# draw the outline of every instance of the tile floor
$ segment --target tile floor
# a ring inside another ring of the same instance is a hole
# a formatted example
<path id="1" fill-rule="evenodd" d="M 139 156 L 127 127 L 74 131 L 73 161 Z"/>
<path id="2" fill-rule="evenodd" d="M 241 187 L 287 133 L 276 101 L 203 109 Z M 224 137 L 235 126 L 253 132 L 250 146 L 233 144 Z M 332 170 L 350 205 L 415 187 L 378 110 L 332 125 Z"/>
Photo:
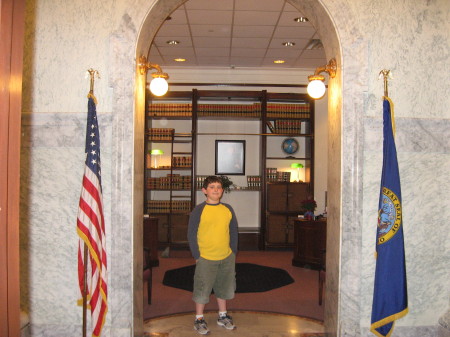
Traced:
<path id="1" fill-rule="evenodd" d="M 216 325 L 217 312 L 209 312 L 205 314 L 205 319 L 208 323 L 210 331 L 210 336 L 224 337 L 228 336 L 239 337 L 320 337 L 324 336 L 324 330 L 323 323 L 312 319 L 289 315 L 260 312 L 242 311 L 229 311 L 229 314 L 232 316 L 237 329 L 230 331 Z M 151 319 L 144 321 L 145 336 L 158 337 L 184 337 L 201 336 L 193 329 L 194 313 L 184 313 Z"/>

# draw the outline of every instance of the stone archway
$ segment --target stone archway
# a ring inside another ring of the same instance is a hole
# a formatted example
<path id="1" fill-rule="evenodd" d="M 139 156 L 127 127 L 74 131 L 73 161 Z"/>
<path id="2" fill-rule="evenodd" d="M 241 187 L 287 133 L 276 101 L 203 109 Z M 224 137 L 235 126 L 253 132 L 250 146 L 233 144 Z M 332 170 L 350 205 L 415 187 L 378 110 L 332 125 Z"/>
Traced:
<path id="1" fill-rule="evenodd" d="M 362 114 L 355 111 L 355 106 L 362 106 L 362 98 L 356 97 L 354 93 L 363 91 L 361 84 L 343 89 L 345 71 L 342 66 L 345 56 L 341 47 L 343 43 L 342 38 L 338 37 L 338 29 L 330 16 L 332 12 L 329 8 L 325 8 L 319 0 L 287 0 L 308 17 L 317 30 L 323 42 L 327 58 L 336 58 L 338 66 L 337 77 L 329 82 L 328 121 L 329 126 L 328 153 L 328 196 L 329 206 L 328 235 L 327 250 L 327 289 L 325 311 L 325 326 L 330 335 L 336 335 L 338 328 L 342 324 L 341 312 L 346 310 L 342 304 L 341 295 L 359 296 L 359 288 L 340 283 L 341 272 L 342 251 L 347 231 L 352 236 L 351 230 L 345 230 L 346 219 L 351 219 L 353 226 L 357 226 L 359 221 L 352 218 L 358 211 L 358 207 L 362 202 L 360 179 L 361 172 L 355 173 L 353 166 L 344 163 L 350 162 L 361 168 L 362 147 L 358 141 L 361 137 Z M 135 57 L 136 61 L 140 55 L 148 55 L 152 41 L 166 17 L 187 0 L 157 0 L 149 10 L 138 33 Z M 136 71 L 135 89 L 135 129 L 134 149 L 135 153 L 143 153 L 144 90 L 146 78 Z M 142 156 L 135 155 L 134 190 L 134 218 L 133 236 L 137 239 L 142 233 L 142 222 L 140 205 L 142 205 L 143 167 Z M 343 21 L 341 29 L 349 46 L 347 50 L 358 46 L 359 53 L 364 53 L 365 42 L 354 38 L 354 23 Z M 359 264 L 358 254 L 353 254 L 351 250 L 356 249 L 353 242 L 348 243 L 349 247 L 346 254 L 351 263 Z M 351 316 L 351 311 L 343 317 L 353 317 L 348 324 L 351 331 L 356 332 L 359 325 L 359 315 Z M 139 269 L 135 267 L 133 280 L 136 289 L 140 288 L 139 295 L 143 292 Z M 346 0 L 342 0 L 337 4 L 331 4 L 337 14 L 348 8 Z M 139 296 L 134 295 L 134 318 L 143 310 L 139 302 Z M 365 66 L 361 65 L 357 72 L 349 74 L 350 80 L 358 79 L 364 72 Z M 345 270 L 346 278 L 358 278 L 358 269 Z M 134 249 L 136 258 L 141 247 L 135 247 L 142 243 L 136 242 Z M 348 149 L 345 144 L 356 144 Z M 343 96 L 351 98 L 344 102 Z M 140 330 L 136 327 L 137 321 L 135 320 L 135 331 Z M 351 10 L 346 12 L 351 16 Z M 341 196 L 346 195 L 345 201 Z M 361 237 L 355 238 L 360 241 Z"/>

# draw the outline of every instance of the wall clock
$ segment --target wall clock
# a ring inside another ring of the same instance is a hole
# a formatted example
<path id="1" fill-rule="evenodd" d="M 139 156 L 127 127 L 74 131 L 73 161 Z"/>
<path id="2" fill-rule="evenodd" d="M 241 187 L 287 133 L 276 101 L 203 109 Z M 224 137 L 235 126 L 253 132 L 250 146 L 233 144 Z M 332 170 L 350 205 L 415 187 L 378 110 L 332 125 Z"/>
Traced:
<path id="1" fill-rule="evenodd" d="M 296 139 L 292 138 L 287 138 L 283 140 L 281 147 L 284 153 L 291 155 L 295 153 L 299 150 L 299 144 Z"/>

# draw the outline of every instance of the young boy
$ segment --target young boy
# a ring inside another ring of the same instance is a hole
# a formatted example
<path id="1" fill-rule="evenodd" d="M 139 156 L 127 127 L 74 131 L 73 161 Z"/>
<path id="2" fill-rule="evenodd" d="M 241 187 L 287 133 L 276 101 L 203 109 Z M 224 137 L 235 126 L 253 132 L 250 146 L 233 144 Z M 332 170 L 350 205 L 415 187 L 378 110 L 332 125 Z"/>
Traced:
<path id="1" fill-rule="evenodd" d="M 211 291 L 214 290 L 219 309 L 218 325 L 230 330 L 236 329 L 232 319 L 227 313 L 226 300 L 233 299 L 236 287 L 235 266 L 238 238 L 238 225 L 234 211 L 230 205 L 220 202 L 223 192 L 222 182 L 220 178 L 215 176 L 209 176 L 204 180 L 202 191 L 206 197 L 206 201 L 196 206 L 190 216 L 188 228 L 188 239 L 191 252 L 196 262 L 194 281 L 193 299 L 196 307 L 196 317 L 193 328 L 200 334 L 208 334 L 209 330 L 203 316 L 205 306 L 209 301 Z"/>

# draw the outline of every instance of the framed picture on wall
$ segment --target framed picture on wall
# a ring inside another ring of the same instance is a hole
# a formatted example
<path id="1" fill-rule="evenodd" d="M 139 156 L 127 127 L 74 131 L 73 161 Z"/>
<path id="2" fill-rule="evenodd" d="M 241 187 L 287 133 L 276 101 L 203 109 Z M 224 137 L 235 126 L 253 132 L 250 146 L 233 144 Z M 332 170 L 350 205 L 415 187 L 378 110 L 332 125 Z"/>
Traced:
<path id="1" fill-rule="evenodd" d="M 246 140 L 215 140 L 215 175 L 245 175 L 245 154 Z"/>

